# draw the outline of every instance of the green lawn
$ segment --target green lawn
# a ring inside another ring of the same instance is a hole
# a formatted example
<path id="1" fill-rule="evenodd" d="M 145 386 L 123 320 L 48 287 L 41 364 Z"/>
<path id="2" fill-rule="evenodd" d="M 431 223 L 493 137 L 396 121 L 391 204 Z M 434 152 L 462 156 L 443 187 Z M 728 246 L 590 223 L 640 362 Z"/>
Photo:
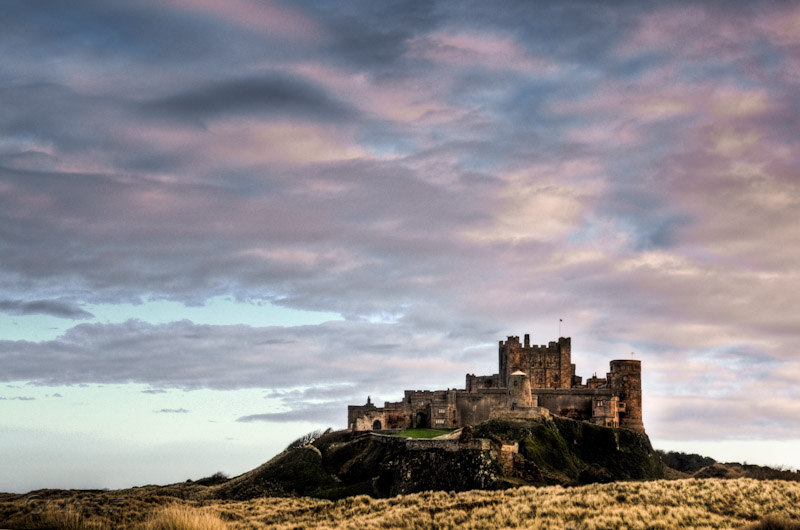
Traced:
<path id="1" fill-rule="evenodd" d="M 390 435 L 396 437 L 423 439 L 433 438 L 442 435 L 447 434 L 452 431 L 445 429 L 416 428 L 418 429 L 408 429 L 400 433 Z"/>

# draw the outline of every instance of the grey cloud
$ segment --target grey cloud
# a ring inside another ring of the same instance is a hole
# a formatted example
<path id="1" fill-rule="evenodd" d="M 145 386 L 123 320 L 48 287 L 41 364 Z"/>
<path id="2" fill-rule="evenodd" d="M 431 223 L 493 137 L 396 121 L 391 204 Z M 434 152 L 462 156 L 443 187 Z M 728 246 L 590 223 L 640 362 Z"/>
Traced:
<path id="1" fill-rule="evenodd" d="M 365 71 L 372 75 L 385 78 L 402 77 L 409 75 L 400 66 L 409 67 L 404 55 L 409 41 L 416 34 L 431 30 L 441 23 L 443 14 L 435 2 L 357 2 L 345 5 L 332 6 L 316 3 L 307 4 L 309 12 L 314 13 L 325 25 L 330 41 L 325 52 L 326 59 L 351 69 Z"/>
<path id="2" fill-rule="evenodd" d="M 160 394 L 167 393 L 167 391 L 162 389 L 147 389 L 141 391 L 142 393 L 151 394 Z"/>
<path id="3" fill-rule="evenodd" d="M 119 70 L 119 64 L 133 67 L 142 62 L 153 64 L 170 64 L 177 70 L 213 57 L 234 63 L 241 59 L 242 51 L 252 47 L 251 53 L 256 53 L 254 43 L 248 43 L 247 37 L 220 25 L 218 21 L 187 15 L 177 10 L 167 8 L 162 3 L 145 1 L 135 3 L 90 1 L 82 3 L 80 7 L 66 5 L 56 0 L 44 0 L 34 4 L 6 6 L 0 26 L 5 39 L 14 43 L 22 59 L 35 60 L 56 66 L 60 63 L 86 62 L 94 68 L 105 67 L 110 71 Z M 215 45 L 222 39 L 232 47 Z"/>
<path id="4" fill-rule="evenodd" d="M 97 148 L 105 144 L 107 148 L 112 145 L 114 136 L 110 134 L 109 123 L 99 118 L 104 114 L 107 120 L 113 116 L 119 122 L 125 121 L 126 103 L 119 97 L 112 95 L 89 96 L 63 84 L 40 80 L 27 83 L 0 85 L 0 95 L 5 103 L 0 108 L 0 132 L 11 138 L 22 138 L 42 146 L 52 145 L 58 147 L 61 155 Z M 51 154 L 49 159 L 31 160 L 33 164 L 50 163 L 58 159 Z M 88 123 L 96 119 L 101 123 L 92 126 Z M 103 130 L 109 131 L 109 135 L 103 137 Z"/>
<path id="5" fill-rule="evenodd" d="M 167 408 L 166 408 L 155 411 L 157 413 L 167 413 L 174 414 L 172 413 L 182 414 L 189 413 L 190 411 L 186 409 L 182 408 L 175 409 Z"/>
<path id="6" fill-rule="evenodd" d="M 60 300 L 36 300 L 32 301 L 14 300 L 0 300 L 0 312 L 15 315 L 29 315 L 40 314 L 75 320 L 93 318 L 94 315 L 89 312 L 82 309 L 74 304 Z"/>
<path id="7" fill-rule="evenodd" d="M 416 297 L 413 276 L 417 270 L 441 266 L 450 261 L 443 250 L 457 248 L 459 243 L 449 235 L 453 227 L 474 225 L 487 218 L 477 204 L 487 200 L 470 196 L 467 189 L 452 195 L 419 179 L 415 172 L 397 163 L 351 162 L 310 169 L 304 175 L 292 173 L 283 178 L 284 194 L 267 193 L 246 198 L 224 187 L 198 184 L 135 182 L 113 176 L 70 174 L 68 179 L 59 173 L 7 170 L 2 174 L 11 186 L 11 197 L 27 197 L 44 185 L 53 204 L 48 217 L 34 216 L 24 208 L 11 208 L 0 214 L 14 232 L 7 240 L 11 250 L 2 257 L 6 271 L 15 271 L 41 285 L 60 285 L 66 273 L 96 301 L 100 297 L 137 299 L 141 284 L 172 299 L 202 300 L 223 284 L 249 298 L 274 298 L 272 285 L 284 283 L 287 303 L 328 304 L 329 300 L 349 313 L 359 309 L 346 307 L 354 302 L 373 305 L 371 292 L 390 290 Z M 153 194 L 175 202 L 172 208 L 143 215 L 138 197 Z M 64 216 L 104 227 L 102 232 L 77 230 L 78 225 L 61 223 Z M 316 196 L 307 192 L 315 186 L 340 188 L 335 196 Z M 249 251 L 264 246 L 275 250 L 271 257 Z M 228 219 L 228 223 L 210 225 L 207 215 Z M 363 292 L 364 296 L 343 298 L 338 291 Z M 28 253 L 33 240 L 41 249 L 41 255 Z M 11 293 L 16 282 L 0 280 Z M 73 243 L 68 247 L 58 243 L 66 236 Z M 69 270 L 58 265 L 69 262 Z"/>
<path id="8" fill-rule="evenodd" d="M 253 422 L 260 421 L 278 423 L 301 421 L 326 425 L 341 425 L 346 423 L 345 413 L 346 409 L 346 404 L 342 403 L 326 403 L 317 405 L 300 405 L 288 411 L 282 412 L 271 412 L 244 416 L 237 418 L 236 422 Z"/>
<path id="9" fill-rule="evenodd" d="M 412 383 L 460 382 L 464 368 L 458 359 L 462 341 L 447 340 L 440 335 L 417 337 L 401 326 L 352 322 L 331 322 L 317 326 L 254 328 L 246 326 L 200 326 L 187 321 L 154 326 L 136 320 L 121 324 L 85 324 L 74 327 L 58 340 L 39 343 L 20 341 L 0 341 L 0 361 L 10 368 L 1 374 L 7 381 L 28 380 L 35 384 L 52 385 L 86 383 L 143 383 L 165 388 L 197 388 L 230 389 L 242 388 L 291 389 L 306 386 L 330 386 L 329 392 L 316 391 L 303 394 L 304 398 L 330 399 L 340 385 L 344 390 L 339 395 L 352 395 L 354 387 L 375 394 L 376 389 L 397 392 L 396 387 Z M 404 345 L 402 358 L 387 354 L 381 346 L 388 340 Z M 406 366 L 402 373 L 396 366 Z M 280 337 L 280 342 L 267 340 Z"/>
<path id="10" fill-rule="evenodd" d="M 280 399 L 287 403 L 314 399 L 316 400 L 349 397 L 356 395 L 360 395 L 361 391 L 357 385 L 351 384 L 323 385 L 325 384 L 299 390 L 300 389 L 286 390 L 273 390 L 264 395 L 265 399 Z"/>
<path id="11" fill-rule="evenodd" d="M 398 399 L 400 391 L 392 388 L 391 382 L 385 382 L 380 386 L 377 380 L 361 385 L 349 383 L 330 385 L 322 383 L 307 388 L 287 390 L 273 390 L 264 396 L 268 399 L 279 399 L 282 408 L 287 410 L 280 412 L 268 412 L 240 417 L 235 421 L 244 422 L 262 421 L 269 422 L 289 422 L 304 421 L 328 426 L 345 424 L 347 405 L 363 403 L 371 392 L 374 397 L 377 391 L 383 394 L 389 401 Z"/>
<path id="12" fill-rule="evenodd" d="M 143 109 L 156 115 L 164 115 L 190 121 L 195 121 L 232 114 L 257 115 L 322 120 L 335 120 L 352 119 L 357 115 L 356 111 L 345 104 L 336 101 L 319 86 L 281 74 L 274 74 L 265 76 L 226 81 L 151 101 L 143 105 Z"/>
<path id="13" fill-rule="evenodd" d="M 629 233 L 631 246 L 638 251 L 644 251 L 669 248 L 681 241 L 680 231 L 692 225 L 692 216 L 675 208 L 675 203 L 664 198 L 662 190 L 656 189 L 625 179 L 621 179 L 614 184 L 616 189 L 607 197 L 607 204 L 601 211 L 610 217 L 616 218 L 620 229 Z"/>
<path id="14" fill-rule="evenodd" d="M 668 399 L 651 398 L 651 409 L 656 408 L 645 420 L 648 425 L 648 432 L 652 437 L 671 440 L 682 439 L 709 440 L 755 438 L 763 438 L 768 435 L 772 439 L 795 439 L 800 433 L 800 424 L 793 419 L 800 410 L 791 399 L 775 399 L 763 394 L 759 400 L 740 393 L 713 399 L 703 395 L 681 396 L 677 399 Z"/>

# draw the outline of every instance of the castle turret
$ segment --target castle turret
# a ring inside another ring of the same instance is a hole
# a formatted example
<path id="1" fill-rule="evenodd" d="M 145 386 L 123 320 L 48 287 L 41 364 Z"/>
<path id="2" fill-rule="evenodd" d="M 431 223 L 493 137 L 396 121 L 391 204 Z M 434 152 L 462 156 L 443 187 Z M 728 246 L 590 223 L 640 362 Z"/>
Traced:
<path id="1" fill-rule="evenodd" d="M 611 372 L 607 375 L 608 383 L 613 395 L 619 397 L 620 404 L 619 427 L 630 429 L 645 433 L 642 418 L 641 364 L 640 360 L 611 360 L 610 365 Z"/>
<path id="2" fill-rule="evenodd" d="M 530 379 L 527 374 L 521 371 L 517 371 L 509 375 L 508 394 L 509 404 L 510 410 L 521 409 L 529 409 L 533 406 L 533 402 Z"/>
<path id="3" fill-rule="evenodd" d="M 558 340 L 559 364 L 560 369 L 559 384 L 559 388 L 572 388 L 575 374 L 575 365 L 571 363 L 571 338 L 567 337 L 560 337 Z"/>

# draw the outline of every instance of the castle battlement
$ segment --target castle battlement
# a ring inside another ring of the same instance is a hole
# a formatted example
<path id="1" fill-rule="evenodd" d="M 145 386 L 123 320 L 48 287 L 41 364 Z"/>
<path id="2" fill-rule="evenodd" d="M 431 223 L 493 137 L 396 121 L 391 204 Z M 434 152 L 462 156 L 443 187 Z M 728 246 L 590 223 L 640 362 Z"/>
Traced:
<path id="1" fill-rule="evenodd" d="M 348 406 L 348 427 L 356 431 L 403 429 L 411 427 L 454 428 L 477 424 L 490 418 L 512 415 L 522 416 L 541 413 L 536 411 L 545 409 L 551 413 L 614 428 L 619 427 L 644 432 L 641 411 L 641 360 L 611 360 L 606 378 L 590 377 L 584 385 L 581 377 L 575 375 L 575 366 L 571 361 L 571 337 L 562 337 L 545 345 L 531 345 L 529 334 L 525 334 L 522 343 L 517 335 L 498 342 L 498 374 L 482 376 L 466 374 L 464 389 L 432 390 L 405 390 L 402 402 L 386 402 L 383 408 L 376 408 L 368 398 L 366 406 Z"/>

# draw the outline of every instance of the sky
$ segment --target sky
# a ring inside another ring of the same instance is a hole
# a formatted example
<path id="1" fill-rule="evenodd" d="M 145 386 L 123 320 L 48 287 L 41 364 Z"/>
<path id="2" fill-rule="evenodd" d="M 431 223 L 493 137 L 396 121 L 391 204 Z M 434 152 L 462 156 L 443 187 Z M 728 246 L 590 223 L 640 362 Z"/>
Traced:
<path id="1" fill-rule="evenodd" d="M 498 340 L 527 333 L 540 345 L 570 335 L 578 376 L 604 375 L 612 358 L 642 360 L 644 424 L 655 448 L 701 453 L 722 460 L 800 467 L 800 134 L 800 5 L 793 2 L 391 1 L 153 0 L 0 0 L 0 429 L 0 491 L 22 492 L 42 487 L 113 488 L 196 479 L 221 471 L 233 476 L 260 465 L 306 431 L 346 427 L 346 405 L 398 400 L 406 389 L 464 388 L 464 373 L 495 374 Z"/>

